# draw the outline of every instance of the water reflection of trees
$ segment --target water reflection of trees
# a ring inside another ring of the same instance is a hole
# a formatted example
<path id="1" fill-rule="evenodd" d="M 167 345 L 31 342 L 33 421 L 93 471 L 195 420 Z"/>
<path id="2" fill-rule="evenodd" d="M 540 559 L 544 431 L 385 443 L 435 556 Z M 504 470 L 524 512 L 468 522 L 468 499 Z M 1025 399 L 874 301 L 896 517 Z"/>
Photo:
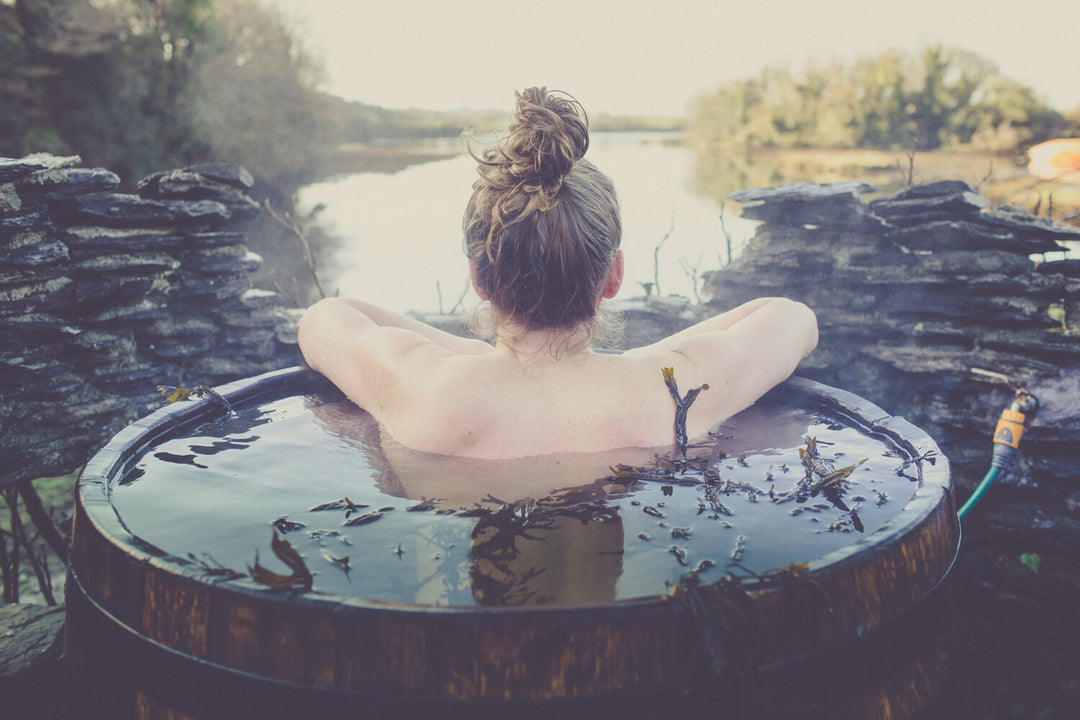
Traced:
<path id="1" fill-rule="evenodd" d="M 722 202 L 727 195 L 741 189 L 771 186 L 786 181 L 780 170 L 779 162 L 774 158 L 758 155 L 748 148 L 740 148 L 733 151 L 721 150 L 714 146 L 698 146 L 693 168 L 692 187 L 696 194 Z"/>

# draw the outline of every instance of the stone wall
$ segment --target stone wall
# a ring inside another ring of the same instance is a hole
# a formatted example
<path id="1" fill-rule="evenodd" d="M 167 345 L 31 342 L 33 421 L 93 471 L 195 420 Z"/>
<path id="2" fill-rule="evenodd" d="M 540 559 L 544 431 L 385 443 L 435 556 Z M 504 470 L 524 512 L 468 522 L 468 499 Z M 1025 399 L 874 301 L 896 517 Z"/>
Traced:
<path id="1" fill-rule="evenodd" d="M 995 421 L 1014 396 L 1007 382 L 981 371 L 1000 374 L 1036 395 L 1042 405 L 1029 424 L 1015 465 L 964 519 L 961 572 L 966 574 L 982 681 L 987 683 L 985 712 L 971 717 L 996 717 L 995 697 L 1025 695 L 1065 706 L 1064 690 L 1080 680 L 1080 629 L 1075 620 L 1076 598 L 1080 596 L 1080 369 L 1080 260 L 1061 260 L 1059 241 L 1079 241 L 1080 232 L 1012 207 L 994 207 L 964 183 L 942 181 L 864 203 L 861 197 L 874 189 L 866 184 L 796 185 L 735 193 L 745 216 L 763 221 L 744 253 L 727 268 L 707 274 L 704 287 L 713 313 L 761 295 L 783 295 L 804 301 L 817 311 L 821 332 L 819 348 L 805 361 L 801 374 L 868 397 L 892 414 L 902 415 L 934 437 L 952 464 L 958 501 L 963 501 L 989 468 Z M 1028 256 L 1048 253 L 1038 265 Z"/>
<path id="2" fill-rule="evenodd" d="M 803 365 L 805 375 L 860 393 L 929 431 L 948 453 L 961 487 L 969 491 L 987 469 L 991 435 L 998 416 L 1013 396 L 1006 382 L 979 370 L 1007 376 L 1014 385 L 1028 388 L 1043 402 L 1026 435 L 1016 483 L 1059 496 L 1055 514 L 1069 515 L 1068 499 L 1080 491 L 1074 483 L 1080 423 L 1080 261 L 1058 259 L 1036 264 L 1029 256 L 1061 251 L 1060 240 L 1080 241 L 1080 230 L 1055 224 L 1014 207 L 995 208 L 964 183 L 950 181 L 915 187 L 896 195 L 863 203 L 859 196 L 875 188 L 864 183 L 794 185 L 735 193 L 746 217 L 763 220 L 746 251 L 727 268 L 706 274 L 707 304 L 716 311 L 760 295 L 781 294 L 804 301 L 819 313 L 821 344 Z"/>
<path id="3" fill-rule="evenodd" d="M 254 180 L 245 169 L 226 165 L 206 165 L 155 174 L 139 183 L 136 194 L 116 193 L 120 178 L 108 170 L 80 168 L 80 158 L 38 154 L 19 159 L 0 159 L 0 435 L 0 484 L 75 470 L 118 429 L 162 404 L 156 385 L 212 385 L 300 362 L 295 343 L 296 316 L 283 308 L 277 293 L 252 288 L 250 276 L 262 259 L 246 249 L 241 227 L 261 211 L 248 194 Z"/>

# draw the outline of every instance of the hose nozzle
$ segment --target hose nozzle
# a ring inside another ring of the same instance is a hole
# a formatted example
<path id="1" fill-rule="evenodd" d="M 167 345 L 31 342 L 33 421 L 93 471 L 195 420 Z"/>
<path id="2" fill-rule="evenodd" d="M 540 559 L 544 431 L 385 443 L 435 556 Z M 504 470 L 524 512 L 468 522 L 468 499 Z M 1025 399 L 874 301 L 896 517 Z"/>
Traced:
<path id="1" fill-rule="evenodd" d="M 1023 434 L 1027 415 L 1032 414 L 1038 410 L 1038 401 L 1035 396 L 1023 389 L 1016 389 L 1015 398 L 1008 409 L 1003 410 L 994 432 L 992 465 L 1003 469 L 1007 467 L 1012 455 L 1018 447 Z"/>

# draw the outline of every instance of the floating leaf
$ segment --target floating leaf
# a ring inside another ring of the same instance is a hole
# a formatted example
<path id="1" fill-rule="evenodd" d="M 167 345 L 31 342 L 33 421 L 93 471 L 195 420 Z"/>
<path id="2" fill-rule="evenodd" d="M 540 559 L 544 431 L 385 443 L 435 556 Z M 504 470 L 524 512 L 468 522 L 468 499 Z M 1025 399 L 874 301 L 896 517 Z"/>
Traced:
<path id="1" fill-rule="evenodd" d="M 669 550 L 670 553 L 674 555 L 679 564 L 684 566 L 687 565 L 686 560 L 687 556 L 685 551 L 677 546 L 673 545 Z"/>
<path id="2" fill-rule="evenodd" d="M 816 485 L 817 488 L 833 485 L 846 479 L 858 467 L 867 462 L 868 458 L 864 458 L 860 462 L 832 472 L 825 475 L 821 479 Z"/>
<path id="3" fill-rule="evenodd" d="M 269 570 L 260 564 L 257 555 L 254 565 L 249 567 L 249 573 L 254 581 L 275 590 L 283 590 L 292 588 L 295 583 L 295 578 L 291 575 L 283 575 Z"/>
<path id="4" fill-rule="evenodd" d="M 324 551 L 323 556 L 325 560 L 340 567 L 344 572 L 348 579 L 350 569 L 349 564 L 350 558 L 349 556 L 341 557 L 337 557 L 326 551 Z"/>
<path id="5" fill-rule="evenodd" d="M 736 543 L 731 554 L 732 561 L 739 562 L 745 549 L 746 539 L 744 535 L 739 535 L 736 541 Z"/>
<path id="6" fill-rule="evenodd" d="M 693 572 L 698 574 L 705 571 L 712 567 L 714 567 L 715 563 L 709 559 L 706 558 L 701 560 L 695 568 Z"/>
<path id="7" fill-rule="evenodd" d="M 381 512 L 373 512 L 358 516 L 346 521 L 343 525 L 347 526 L 358 526 L 368 524 L 377 520 L 383 516 Z"/>
<path id="8" fill-rule="evenodd" d="M 313 577 L 299 553 L 293 548 L 289 542 L 279 537 L 276 528 L 273 532 L 271 547 L 275 555 L 293 572 L 289 575 L 284 575 L 271 571 L 260 564 L 257 552 L 254 566 L 249 566 L 249 572 L 254 580 L 273 589 L 299 589 L 303 591 L 311 590 L 313 583 Z"/>
<path id="9" fill-rule="evenodd" d="M 852 511 L 850 515 L 853 525 L 856 531 L 860 533 L 864 532 L 864 526 L 861 520 L 858 516 L 856 512 Z"/>
<path id="10" fill-rule="evenodd" d="M 1037 574 L 1039 572 L 1041 564 L 1041 557 L 1036 553 L 1024 553 L 1019 556 L 1019 561 L 1033 572 Z"/>
<path id="11" fill-rule="evenodd" d="M 279 537 L 275 530 L 272 540 L 271 546 L 274 553 L 279 559 L 297 574 L 301 576 L 306 576 L 309 581 L 311 576 L 301 555 L 293 548 L 289 542 Z"/>
<path id="12" fill-rule="evenodd" d="M 444 502 L 443 500 L 433 500 L 425 498 L 418 504 L 406 508 L 406 512 L 411 512 L 426 511 L 436 509 L 438 504 Z"/>
<path id="13" fill-rule="evenodd" d="M 349 511 L 369 507 L 369 505 L 353 503 L 348 497 L 335 501 L 321 504 L 314 507 L 308 511 L 313 512 L 332 510 L 339 510 L 343 509 Z"/>
<path id="14" fill-rule="evenodd" d="M 306 525 L 302 523 L 287 520 L 284 516 L 271 523 L 275 528 L 284 534 L 286 533 L 304 528 Z"/>

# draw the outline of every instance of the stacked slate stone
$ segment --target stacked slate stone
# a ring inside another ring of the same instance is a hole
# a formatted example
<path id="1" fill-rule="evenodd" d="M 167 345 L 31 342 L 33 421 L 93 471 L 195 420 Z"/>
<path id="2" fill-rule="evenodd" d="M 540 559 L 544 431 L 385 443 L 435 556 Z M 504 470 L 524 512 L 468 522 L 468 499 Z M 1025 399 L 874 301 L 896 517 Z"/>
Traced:
<path id="1" fill-rule="evenodd" d="M 1075 260 L 1053 259 L 1067 241 L 1080 241 L 1080 230 L 1051 222 L 1013 206 L 994 207 L 964 182 L 948 181 L 919 186 L 865 203 L 860 196 L 877 189 L 868 183 L 799 184 L 733 193 L 745 217 L 762 221 L 743 255 L 726 268 L 707 274 L 705 284 L 710 306 L 716 311 L 767 293 L 801 299 L 818 312 L 821 331 L 819 349 L 803 364 L 806 374 L 867 396 L 927 429 L 943 445 L 957 469 L 960 484 L 974 484 L 986 469 L 994 423 L 1013 395 L 1006 382 L 981 370 L 1002 375 L 1042 396 L 1043 408 L 1029 431 L 1025 448 L 1030 470 L 1022 479 L 1031 485 L 1057 484 L 1064 494 L 1076 491 L 1063 482 L 1076 471 L 1067 451 L 1080 437 L 1080 397 L 1064 390 L 1080 381 L 1080 287 Z"/>
<path id="2" fill-rule="evenodd" d="M 1015 396 L 1008 383 L 1031 390 L 1042 404 L 1024 436 L 1017 463 L 965 521 L 965 547 L 986 549 L 989 567 L 1022 569 L 1008 576 L 1010 601 L 1040 607 L 1056 592 L 1080 592 L 1075 560 L 1080 541 L 1080 489 L 1075 482 L 1080 456 L 1080 284 L 1075 260 L 1061 260 L 1061 242 L 1080 242 L 1080 232 L 1011 206 L 994 207 L 965 183 L 948 181 L 919 186 L 865 203 L 860 196 L 876 189 L 866 183 L 802 184 L 734 193 L 744 216 L 762 221 L 743 255 L 726 268 L 707 274 L 704 287 L 713 313 L 761 295 L 782 295 L 802 300 L 817 311 L 821 330 L 819 347 L 805 362 L 801 374 L 858 393 L 923 428 L 937 440 L 951 463 L 962 501 L 989 468 L 993 432 L 998 417 Z M 1057 591 L 1037 585 L 1016 559 L 1023 552 L 1040 554 L 1045 563 L 1071 570 L 1044 573 L 1039 583 L 1059 583 Z M 1074 620 L 1060 619 L 1060 627 L 1031 629 L 1032 635 L 1067 637 L 1080 646 Z"/>
<path id="3" fill-rule="evenodd" d="M 79 168 L 80 158 L 38 154 L 19 159 L 0 159 L 0 378 L 3 483 L 74 470 L 117 429 L 163 403 L 156 385 L 211 385 L 296 363 L 294 319 L 280 307 L 278 294 L 251 288 L 250 276 L 262 260 L 246 249 L 240 227 L 261 211 L 248 194 L 254 180 L 247 171 L 232 165 L 206 165 L 157 174 L 139 183 L 137 194 L 116 193 L 120 179 L 108 170 Z"/>

